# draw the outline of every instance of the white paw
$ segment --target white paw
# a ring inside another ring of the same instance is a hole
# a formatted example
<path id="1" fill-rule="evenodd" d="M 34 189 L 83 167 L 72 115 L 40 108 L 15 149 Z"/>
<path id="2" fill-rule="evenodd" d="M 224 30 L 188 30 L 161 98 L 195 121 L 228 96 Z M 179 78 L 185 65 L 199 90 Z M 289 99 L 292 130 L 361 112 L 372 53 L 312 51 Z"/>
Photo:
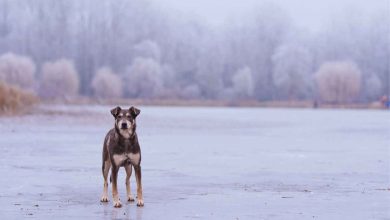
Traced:
<path id="1" fill-rule="evenodd" d="M 120 201 L 118 200 L 116 201 L 114 201 L 114 207 L 116 208 L 120 208 L 122 205 Z"/>
<path id="2" fill-rule="evenodd" d="M 128 195 L 128 202 L 132 202 L 135 201 L 134 197 L 132 195 Z"/>
<path id="3" fill-rule="evenodd" d="M 109 200 L 108 201 L 108 196 L 106 195 L 104 195 L 102 196 L 100 201 L 103 202 L 108 202 Z"/>
<path id="4" fill-rule="evenodd" d="M 143 199 L 138 199 L 137 204 L 137 206 L 141 207 L 144 206 L 144 203 Z"/>

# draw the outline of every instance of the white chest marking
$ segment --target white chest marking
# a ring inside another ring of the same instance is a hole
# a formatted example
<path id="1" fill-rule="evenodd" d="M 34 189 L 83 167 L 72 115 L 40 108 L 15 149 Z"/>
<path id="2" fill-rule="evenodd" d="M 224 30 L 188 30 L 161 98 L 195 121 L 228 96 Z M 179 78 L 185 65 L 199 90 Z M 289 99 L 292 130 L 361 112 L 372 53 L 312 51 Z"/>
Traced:
<path id="1" fill-rule="evenodd" d="M 119 166 L 123 164 L 125 160 L 129 160 L 131 164 L 136 165 L 138 165 L 140 161 L 140 154 L 138 153 L 136 154 L 131 153 L 127 154 L 114 154 L 113 157 L 114 162 L 116 166 Z"/>
<path id="2" fill-rule="evenodd" d="M 127 139 L 130 138 L 130 137 L 132 133 L 133 132 L 129 129 L 124 130 L 120 129 L 120 131 L 119 131 L 122 136 Z"/>
<path id="3" fill-rule="evenodd" d="M 131 164 L 136 165 L 138 165 L 140 161 L 140 154 L 138 153 L 136 154 L 130 153 L 128 154 L 127 155 L 127 156 L 130 160 Z"/>
<path id="4" fill-rule="evenodd" d="M 113 157 L 114 162 L 116 166 L 118 166 L 122 164 L 123 164 L 123 163 L 127 158 L 125 154 L 114 154 Z"/>

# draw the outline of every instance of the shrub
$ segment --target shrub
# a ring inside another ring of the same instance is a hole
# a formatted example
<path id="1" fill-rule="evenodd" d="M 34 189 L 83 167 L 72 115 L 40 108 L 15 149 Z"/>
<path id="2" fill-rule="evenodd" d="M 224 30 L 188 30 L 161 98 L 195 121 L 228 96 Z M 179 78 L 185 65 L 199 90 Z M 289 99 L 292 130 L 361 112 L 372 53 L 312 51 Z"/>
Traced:
<path id="1" fill-rule="evenodd" d="M 5 82 L 0 82 L 0 113 L 4 114 L 8 114 L 17 112 L 23 109 L 27 109 L 30 106 L 36 103 L 38 100 L 36 96 L 30 92 L 25 91 L 19 88 L 19 87 L 7 85 Z"/>
<path id="2" fill-rule="evenodd" d="M 344 103 L 353 101 L 358 95 L 360 90 L 361 84 L 361 73 L 357 66 L 353 62 L 347 61 L 342 62 L 327 62 L 321 65 L 320 69 L 315 73 L 315 78 L 317 83 L 320 96 L 323 101 L 334 103 Z"/>
<path id="3" fill-rule="evenodd" d="M 26 89 L 32 89 L 34 85 L 35 79 L 35 73 L 36 67 L 33 61 L 28 57 L 16 55 L 12 53 L 8 53 L 0 56 L 0 81 L 3 81 L 11 85 L 16 85 L 20 87 Z"/>
<path id="4" fill-rule="evenodd" d="M 65 59 L 61 59 L 54 62 L 48 62 L 43 65 L 41 78 L 40 91 L 40 96 L 46 98 L 68 98 L 77 95 L 79 87 L 79 78 L 74 66 L 73 62 Z"/>
<path id="5" fill-rule="evenodd" d="M 111 69 L 107 68 L 100 68 L 97 72 L 92 82 L 91 86 L 93 90 L 96 97 L 105 99 L 110 98 L 118 98 L 122 96 L 122 82 L 119 76 L 113 73 Z"/>
<path id="6" fill-rule="evenodd" d="M 162 87 L 162 79 L 161 81 L 162 69 L 160 64 L 153 59 L 147 58 L 136 58 L 126 72 L 124 77 L 126 85 L 125 89 L 126 93 L 129 97 L 138 98 L 151 98 L 158 97 L 161 91 Z"/>

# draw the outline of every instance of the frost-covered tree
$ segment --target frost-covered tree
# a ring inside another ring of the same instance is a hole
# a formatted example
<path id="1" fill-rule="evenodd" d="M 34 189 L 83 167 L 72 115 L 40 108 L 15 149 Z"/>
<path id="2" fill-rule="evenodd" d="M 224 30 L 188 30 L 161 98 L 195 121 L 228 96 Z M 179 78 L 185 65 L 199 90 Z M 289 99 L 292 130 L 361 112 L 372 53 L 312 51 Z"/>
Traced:
<path id="1" fill-rule="evenodd" d="M 196 82 L 201 90 L 202 96 L 206 98 L 212 99 L 216 99 L 218 97 L 224 86 L 223 82 L 224 64 L 224 57 L 222 51 L 222 46 L 218 43 L 210 43 L 213 41 L 211 40 L 204 43 L 200 52 L 200 56 L 197 60 L 196 66 L 197 70 L 195 74 L 195 78 Z"/>
<path id="2" fill-rule="evenodd" d="M 381 95 L 386 95 L 390 98 L 390 42 L 389 38 L 390 28 L 390 17 L 389 8 L 382 8 L 382 9 L 371 16 L 366 28 L 365 34 L 363 38 L 364 44 L 359 42 L 359 45 L 364 45 L 363 49 L 364 51 L 360 54 L 360 58 L 359 66 L 362 65 L 366 68 L 361 70 L 368 75 L 366 78 L 374 84 L 380 84 L 377 82 L 373 82 L 377 80 L 371 77 L 375 77 L 380 81 L 381 87 L 379 92 Z M 379 87 L 371 85 L 374 90 Z M 375 76 L 369 76 L 372 72 L 375 73 Z M 363 90 L 369 92 L 369 88 Z M 377 97 L 371 97 L 375 100 Z M 370 86 L 370 83 L 365 85 Z"/>
<path id="3" fill-rule="evenodd" d="M 153 59 L 157 61 L 160 61 L 161 57 L 161 53 L 159 45 L 155 42 L 150 40 L 145 40 L 135 45 L 133 49 L 134 51 L 134 56 L 138 57 L 149 58 Z"/>
<path id="4" fill-rule="evenodd" d="M 251 70 L 248 66 L 243 68 L 239 69 L 235 74 L 232 79 L 232 85 L 233 95 L 237 98 L 249 98 L 253 96 L 254 92 L 254 82 Z"/>
<path id="5" fill-rule="evenodd" d="M 164 64 L 169 64 L 175 71 L 175 84 L 185 88 L 188 85 L 195 83 L 199 85 L 196 81 L 196 76 L 198 69 L 200 63 L 204 61 L 199 61 L 202 57 L 201 52 L 203 52 L 203 48 L 202 44 L 206 31 L 203 25 L 196 22 L 187 22 L 183 19 L 169 24 L 171 25 L 167 29 L 172 31 L 168 32 L 168 38 L 159 38 L 162 54 L 162 59 Z M 174 30 L 179 30 L 180 34 Z"/>
<path id="6" fill-rule="evenodd" d="M 319 33 L 311 37 L 311 42 L 316 42 L 312 46 L 316 60 L 316 66 L 328 60 L 343 60 L 347 59 L 354 60 L 361 71 L 362 77 L 362 81 L 366 82 L 370 78 L 372 73 L 376 74 L 381 82 L 382 86 L 381 91 L 382 95 L 390 93 L 388 76 L 390 71 L 388 66 L 390 54 L 389 34 L 390 20 L 389 8 L 385 7 L 369 14 L 357 8 L 348 8 L 348 11 L 345 10 L 329 19 L 329 24 L 322 29 Z M 358 98 L 359 101 L 367 101 L 369 89 L 365 87 L 368 83 L 362 83 L 361 93 Z"/>
<path id="7" fill-rule="evenodd" d="M 94 92 L 94 95 L 99 98 L 107 99 L 112 98 L 118 98 L 122 96 L 122 81 L 118 75 L 114 73 L 113 73 L 111 69 L 106 67 L 102 67 L 104 68 L 101 68 L 97 71 L 95 76 L 92 81 L 91 86 Z"/>
<path id="8" fill-rule="evenodd" d="M 378 76 L 376 74 L 372 74 L 365 82 L 364 88 L 365 92 L 365 97 L 369 100 L 373 101 L 375 100 L 377 101 L 383 95 L 382 91 L 383 85 L 382 87 L 382 83 Z"/>
<path id="9" fill-rule="evenodd" d="M 310 74 L 312 70 L 312 60 L 310 52 L 305 48 L 301 46 L 293 44 L 286 44 L 277 48 L 277 49 L 272 57 L 273 65 L 273 80 L 277 89 L 280 98 L 288 98 L 289 100 L 306 98 L 308 96 L 310 80 Z"/>
<path id="10" fill-rule="evenodd" d="M 291 48 L 282 53 L 283 47 L 288 46 L 293 42 L 294 47 L 302 47 L 309 52 L 314 68 L 329 60 L 353 60 L 361 71 L 362 87 L 356 101 L 369 101 L 374 98 L 369 87 L 379 82 L 370 78 L 374 72 L 382 86 L 380 93 L 390 95 L 389 68 L 390 46 L 388 37 L 390 22 L 390 14 L 386 7 L 368 13 L 351 8 L 340 8 L 340 13 L 329 18 L 328 24 L 322 27 L 318 26 L 318 31 L 314 32 L 295 26 L 282 4 L 270 3 L 260 4 L 238 19 L 232 16 L 225 25 L 211 26 L 204 22 L 184 14 L 173 13 L 167 10 L 160 10 L 158 1 L 132 0 L 99 0 L 98 5 L 96 0 L 0 0 L 0 53 L 11 52 L 30 57 L 39 66 L 48 61 L 65 57 L 74 61 L 80 80 L 80 94 L 89 96 L 94 94 L 91 84 L 97 69 L 103 66 L 109 66 L 116 72 L 124 70 L 137 58 L 152 59 L 163 66 L 158 83 L 164 86 L 163 97 L 180 97 L 183 90 L 188 87 L 191 94 L 199 94 L 199 98 L 215 99 L 233 96 L 232 79 L 237 70 L 245 66 L 251 69 L 254 88 L 253 98 L 259 100 L 307 98 L 313 96 L 313 90 L 300 90 L 306 87 L 295 86 L 304 82 L 297 77 L 279 77 L 288 65 L 297 70 L 306 60 L 298 61 L 295 56 L 287 56 L 296 49 Z M 166 71 L 165 66 L 175 71 Z M 296 43 L 297 33 L 300 37 Z"/>
<path id="11" fill-rule="evenodd" d="M 3 16 L 0 16 L 0 37 L 3 37 L 8 35 L 11 31 L 10 12 L 10 8 L 11 4 L 10 0 L 1 0 L 0 3 L 0 14 Z"/>
<path id="12" fill-rule="evenodd" d="M 251 21 L 247 22 L 250 24 L 249 31 L 249 50 L 251 51 L 251 55 L 246 57 L 246 59 L 252 61 L 248 63 L 253 73 L 255 82 L 255 95 L 260 100 L 269 100 L 274 98 L 274 85 L 272 73 L 272 56 L 275 52 L 276 48 L 284 41 L 291 27 L 290 19 L 288 13 L 283 8 L 276 4 L 271 3 L 267 3 L 259 7 L 253 15 L 252 26 Z"/>
<path id="13" fill-rule="evenodd" d="M 333 103 L 346 103 L 354 101 L 357 97 L 360 91 L 361 85 L 361 73 L 359 69 L 356 64 L 350 61 L 338 61 L 336 62 L 327 62 L 321 65 L 319 69 L 315 74 L 316 81 L 318 86 L 319 93 L 323 101 Z"/>
<path id="14" fill-rule="evenodd" d="M 36 67 L 33 61 L 29 57 L 17 55 L 12 53 L 8 53 L 0 56 L 0 81 L 3 81 L 9 84 L 15 85 L 20 87 L 23 89 L 32 89 L 34 85 L 35 81 L 35 73 Z"/>
<path id="15" fill-rule="evenodd" d="M 78 74 L 76 70 L 72 61 L 65 59 L 61 59 L 53 62 L 47 62 L 42 66 L 41 81 L 39 91 L 40 96 L 46 98 L 68 98 L 76 96 L 78 94 L 79 86 L 79 79 Z"/>
<path id="16" fill-rule="evenodd" d="M 161 66 L 158 62 L 153 59 L 149 58 L 136 58 L 133 62 L 131 66 L 127 69 L 124 76 L 125 82 L 125 91 L 127 96 L 133 98 L 153 98 L 158 97 L 162 89 L 162 75 L 161 77 L 162 70 Z"/>

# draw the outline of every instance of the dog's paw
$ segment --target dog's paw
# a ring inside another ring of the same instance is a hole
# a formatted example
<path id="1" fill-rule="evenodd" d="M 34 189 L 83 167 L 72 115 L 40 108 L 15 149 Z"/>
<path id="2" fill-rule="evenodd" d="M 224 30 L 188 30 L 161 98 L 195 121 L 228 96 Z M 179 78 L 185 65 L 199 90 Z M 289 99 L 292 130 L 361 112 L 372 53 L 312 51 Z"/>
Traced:
<path id="1" fill-rule="evenodd" d="M 103 202 L 108 202 L 109 200 L 108 201 L 108 196 L 104 195 L 102 196 L 100 201 Z"/>
<path id="2" fill-rule="evenodd" d="M 144 206 L 144 203 L 143 199 L 138 199 L 137 204 L 138 207 L 140 207 Z"/>
<path id="3" fill-rule="evenodd" d="M 120 208 L 122 205 L 120 201 L 118 200 L 119 201 L 114 201 L 114 207 L 116 208 Z"/>
<path id="4" fill-rule="evenodd" d="M 128 202 L 134 202 L 135 200 L 133 196 L 131 195 L 129 195 L 128 198 Z"/>

